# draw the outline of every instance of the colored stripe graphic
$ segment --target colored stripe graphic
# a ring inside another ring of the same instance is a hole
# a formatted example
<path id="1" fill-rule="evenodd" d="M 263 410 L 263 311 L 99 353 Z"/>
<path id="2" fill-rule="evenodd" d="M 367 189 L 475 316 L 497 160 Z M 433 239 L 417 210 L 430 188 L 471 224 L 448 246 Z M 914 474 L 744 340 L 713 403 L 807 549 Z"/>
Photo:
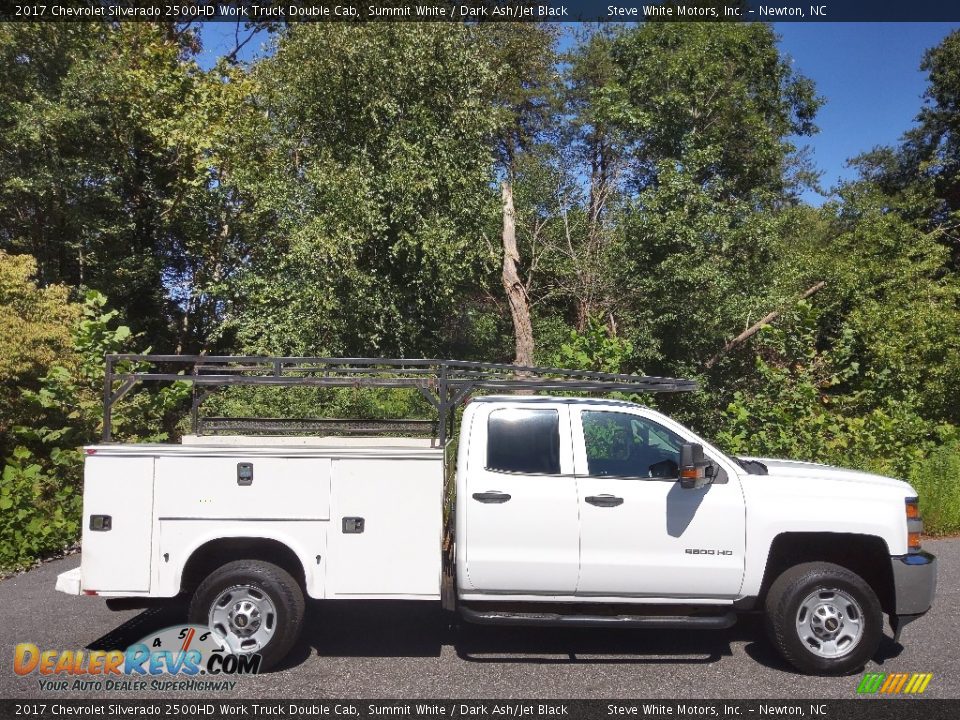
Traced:
<path id="1" fill-rule="evenodd" d="M 885 677 L 885 673 L 869 673 L 865 674 L 856 690 L 857 693 L 866 694 L 872 694 L 878 691 Z"/>
<path id="2" fill-rule="evenodd" d="M 932 679 L 932 673 L 920 673 L 913 676 L 920 679 L 915 685 L 911 692 L 914 693 L 923 693 Z"/>
<path id="3" fill-rule="evenodd" d="M 195 628 L 189 628 L 181 648 L 181 652 L 184 652 L 188 650 L 191 643 L 195 634 Z"/>
<path id="4" fill-rule="evenodd" d="M 856 690 L 857 694 L 920 694 L 924 692 L 932 679 L 932 673 L 866 673 L 862 678 Z"/>
<path id="5" fill-rule="evenodd" d="M 886 680 L 880 690 L 880 693 L 893 694 L 899 693 L 909 676 L 905 673 L 892 673 L 888 675 Z"/>

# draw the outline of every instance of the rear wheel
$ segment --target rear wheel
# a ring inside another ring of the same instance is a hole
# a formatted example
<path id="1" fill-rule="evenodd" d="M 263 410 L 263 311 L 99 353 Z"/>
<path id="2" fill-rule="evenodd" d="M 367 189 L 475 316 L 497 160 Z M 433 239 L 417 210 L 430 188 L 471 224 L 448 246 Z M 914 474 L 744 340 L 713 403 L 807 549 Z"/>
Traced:
<path id="1" fill-rule="evenodd" d="M 304 611 L 304 598 L 299 585 L 288 572 L 266 561 L 240 560 L 223 565 L 204 580 L 195 591 L 190 605 L 189 618 L 191 622 L 208 626 L 224 643 L 232 654 L 260 654 L 262 671 L 269 668 L 284 658 L 300 635 Z"/>
<path id="2" fill-rule="evenodd" d="M 771 641 L 786 661 L 801 672 L 819 675 L 840 675 L 858 670 L 875 654 L 882 637 L 883 619 L 881 607 L 873 590 L 862 578 L 845 568 L 831 563 L 816 562 L 798 565 L 782 573 L 771 586 L 766 598 L 766 625 Z"/>

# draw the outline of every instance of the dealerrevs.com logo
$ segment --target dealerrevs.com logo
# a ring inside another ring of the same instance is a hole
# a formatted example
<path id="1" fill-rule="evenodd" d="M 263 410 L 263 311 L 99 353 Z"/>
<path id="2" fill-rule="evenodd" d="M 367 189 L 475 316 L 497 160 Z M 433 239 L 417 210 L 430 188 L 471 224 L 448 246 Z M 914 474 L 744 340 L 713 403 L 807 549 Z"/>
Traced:
<path id="1" fill-rule="evenodd" d="M 920 694 L 924 692 L 932 679 L 933 673 L 867 673 L 861 680 L 856 690 L 857 694 Z"/>
<path id="2" fill-rule="evenodd" d="M 222 641 L 207 628 L 199 625 L 177 625 L 150 634 L 123 650 L 75 650 L 41 649 L 34 643 L 20 643 L 14 649 L 13 670 L 19 676 L 37 675 L 40 689 L 44 691 L 122 691 L 169 690 L 232 691 L 237 681 L 223 677 L 258 673 L 261 662 L 260 654 L 230 654 Z"/>

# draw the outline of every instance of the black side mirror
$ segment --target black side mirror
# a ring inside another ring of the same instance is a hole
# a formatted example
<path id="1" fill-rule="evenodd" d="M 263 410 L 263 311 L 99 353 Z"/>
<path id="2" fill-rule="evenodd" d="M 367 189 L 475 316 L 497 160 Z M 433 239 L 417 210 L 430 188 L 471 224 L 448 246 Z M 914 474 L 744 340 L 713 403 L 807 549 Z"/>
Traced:
<path id="1" fill-rule="evenodd" d="M 696 443 L 685 443 L 681 446 L 680 461 L 680 487 L 686 489 L 696 489 L 704 486 L 712 480 L 712 464 L 704 458 L 703 445 Z"/>

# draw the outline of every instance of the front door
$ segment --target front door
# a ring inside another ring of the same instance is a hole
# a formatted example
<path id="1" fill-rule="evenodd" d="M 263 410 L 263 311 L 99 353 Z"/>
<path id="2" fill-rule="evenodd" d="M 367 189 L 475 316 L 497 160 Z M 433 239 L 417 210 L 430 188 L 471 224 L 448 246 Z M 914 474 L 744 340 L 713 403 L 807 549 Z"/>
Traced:
<path id="1" fill-rule="evenodd" d="M 732 598 L 738 594 L 744 570 L 745 530 L 744 502 L 739 482 L 733 469 L 725 470 L 715 482 L 699 489 L 682 489 L 677 478 L 681 444 L 698 439 L 681 435 L 644 411 L 615 407 L 600 409 L 572 408 L 572 420 L 581 525 L 581 564 L 577 595 L 673 598 Z M 722 469 L 730 464 L 709 454 Z"/>
<path id="2" fill-rule="evenodd" d="M 457 501 L 466 505 L 466 585 L 473 592 L 573 595 L 577 583 L 579 559 L 579 531 L 576 480 L 573 476 L 571 438 L 568 407 L 562 403 L 499 404 L 481 402 L 469 436 L 467 493 Z"/>

